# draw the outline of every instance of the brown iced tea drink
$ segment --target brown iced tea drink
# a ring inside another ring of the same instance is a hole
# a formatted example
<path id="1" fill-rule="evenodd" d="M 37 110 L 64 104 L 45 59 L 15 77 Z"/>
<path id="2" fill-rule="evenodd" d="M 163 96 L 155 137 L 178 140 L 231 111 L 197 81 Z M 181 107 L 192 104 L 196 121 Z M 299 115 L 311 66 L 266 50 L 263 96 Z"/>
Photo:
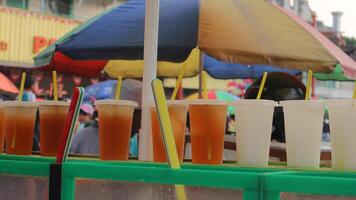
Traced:
<path id="1" fill-rule="evenodd" d="M 56 156 L 58 149 L 62 133 L 64 129 L 68 111 L 69 107 L 69 103 L 65 102 L 55 101 L 46 101 L 40 103 L 39 107 L 40 115 L 40 154 L 44 156 Z"/>
<path id="2" fill-rule="evenodd" d="M 226 126 L 227 105 L 224 102 L 211 100 L 194 100 L 190 102 L 189 107 L 190 124 L 190 128 L 192 151 L 192 163 L 197 164 L 222 164 L 223 160 L 224 141 L 224 137 Z"/>
<path id="3" fill-rule="evenodd" d="M 131 134 L 132 122 L 134 109 L 137 105 L 137 103 L 132 101 L 116 100 L 99 100 L 95 102 L 98 113 L 99 119 L 99 156 L 101 160 L 128 160 L 129 152 L 129 142 Z"/>
<path id="4" fill-rule="evenodd" d="M 6 151 L 8 154 L 23 155 L 30 155 L 32 151 L 33 139 L 34 135 L 35 121 L 37 108 L 37 104 L 33 102 L 9 102 L 5 108 L 5 122 L 6 144 Z"/>
<path id="5" fill-rule="evenodd" d="M 169 114 L 170 116 L 173 131 L 178 157 L 181 162 L 183 161 L 184 153 L 185 133 L 187 113 L 187 107 L 186 102 L 182 101 L 167 101 Z M 153 160 L 156 162 L 167 162 L 167 158 L 162 136 L 159 122 L 155 107 L 151 107 L 151 124 L 152 130 L 153 152 Z"/>
<path id="6" fill-rule="evenodd" d="M 5 113 L 4 102 L 0 102 L 0 153 L 2 153 L 4 149 L 4 145 L 5 133 Z"/>

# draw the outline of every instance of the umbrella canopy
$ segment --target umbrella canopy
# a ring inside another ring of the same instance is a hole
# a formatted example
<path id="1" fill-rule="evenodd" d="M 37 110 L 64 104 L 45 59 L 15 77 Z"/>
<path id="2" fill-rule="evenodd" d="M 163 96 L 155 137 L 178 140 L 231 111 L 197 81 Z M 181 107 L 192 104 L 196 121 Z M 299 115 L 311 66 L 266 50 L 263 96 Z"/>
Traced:
<path id="1" fill-rule="evenodd" d="M 193 49 L 197 47 L 208 55 L 227 62 L 247 64 L 267 64 L 280 67 L 306 69 L 323 72 L 331 71 L 338 62 L 347 67 L 344 74 L 356 77 L 356 64 L 342 61 L 348 59 L 338 51 L 328 49 L 333 48 L 328 42 L 327 46 L 322 35 L 312 34 L 317 30 L 301 26 L 301 22 L 294 16 L 278 7 L 272 5 L 265 1 L 257 0 L 187 0 L 183 1 L 177 0 L 160 0 L 160 20 L 158 47 L 158 60 L 162 61 L 181 62 L 187 59 Z M 78 27 L 58 41 L 35 58 L 35 66 L 42 66 L 59 71 L 63 71 L 78 65 L 81 69 L 69 69 L 73 73 L 85 75 L 94 68 L 98 71 L 102 70 L 109 60 L 127 59 L 132 60 L 142 60 L 143 56 L 144 32 L 145 0 L 132 0 L 94 18 L 86 23 Z"/>
<path id="2" fill-rule="evenodd" d="M 345 76 L 342 68 L 341 65 L 338 64 L 335 68 L 332 73 L 315 73 L 314 76 L 317 79 L 323 81 L 355 81 Z"/>
<path id="3" fill-rule="evenodd" d="M 298 70 L 278 68 L 277 67 L 273 67 L 269 65 L 248 65 L 229 63 L 219 61 L 216 59 L 212 57 L 205 55 L 204 56 L 204 68 L 213 78 L 220 79 L 240 79 L 257 78 L 261 76 L 265 72 L 285 72 L 294 75 L 300 74 L 303 72 L 299 70 Z"/>
<path id="4" fill-rule="evenodd" d="M 1 91 L 14 94 L 18 94 L 19 92 L 18 88 L 2 73 L 0 71 L 0 91 Z"/>
<path id="5" fill-rule="evenodd" d="M 232 102 L 237 100 L 240 99 L 240 98 L 232 94 L 222 90 L 209 90 L 207 96 L 208 94 L 208 99 L 215 99 L 224 101 L 228 102 Z M 232 115 L 235 113 L 235 109 L 234 106 L 228 106 L 228 112 L 231 116 Z M 193 93 L 193 94 L 187 97 L 186 99 L 198 99 L 198 93 Z"/>

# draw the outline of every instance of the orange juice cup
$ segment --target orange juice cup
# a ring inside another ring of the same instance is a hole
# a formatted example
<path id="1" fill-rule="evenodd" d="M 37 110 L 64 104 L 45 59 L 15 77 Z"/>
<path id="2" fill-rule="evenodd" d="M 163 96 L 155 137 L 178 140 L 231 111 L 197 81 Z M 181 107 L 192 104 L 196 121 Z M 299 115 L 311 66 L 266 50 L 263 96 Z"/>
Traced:
<path id="1" fill-rule="evenodd" d="M 134 109 L 137 105 L 137 103 L 132 101 L 116 100 L 96 100 L 96 105 L 99 117 L 99 156 L 101 160 L 128 160 L 129 150 L 129 142 L 131 134 L 132 122 Z"/>
<path id="2" fill-rule="evenodd" d="M 32 151 L 35 123 L 37 107 L 38 107 L 36 103 L 32 102 L 21 102 L 13 101 L 8 103 L 5 107 L 5 122 L 6 144 L 6 151 L 8 154 L 23 155 L 30 155 Z"/>
<path id="3" fill-rule="evenodd" d="M 0 153 L 2 153 L 4 149 L 5 132 L 5 113 L 4 102 L 0 102 Z"/>
<path id="4" fill-rule="evenodd" d="M 40 154 L 44 156 L 56 156 L 58 150 L 59 144 L 61 137 L 65 124 L 69 106 L 69 103 L 65 102 L 55 101 L 44 101 L 39 104 L 40 118 Z"/>
<path id="5" fill-rule="evenodd" d="M 167 101 L 169 113 L 173 130 L 174 136 L 175 141 L 179 159 L 181 163 L 183 161 L 184 153 L 185 133 L 187 113 L 187 106 L 185 101 L 178 101 L 172 100 L 174 101 Z M 152 129 L 153 151 L 153 160 L 156 162 L 167 162 L 167 158 L 160 127 L 158 118 L 155 107 L 151 107 L 151 125 Z"/>
<path id="6" fill-rule="evenodd" d="M 221 101 L 200 99 L 201 100 L 194 100 L 189 102 L 190 129 L 192 149 L 192 163 L 197 164 L 222 164 L 223 160 L 224 138 L 226 126 L 227 104 Z"/>

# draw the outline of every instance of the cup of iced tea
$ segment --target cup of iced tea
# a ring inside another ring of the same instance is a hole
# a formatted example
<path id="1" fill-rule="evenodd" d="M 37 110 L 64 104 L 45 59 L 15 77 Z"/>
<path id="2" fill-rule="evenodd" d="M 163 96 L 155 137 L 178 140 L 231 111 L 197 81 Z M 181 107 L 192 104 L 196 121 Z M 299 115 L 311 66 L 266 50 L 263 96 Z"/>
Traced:
<path id="1" fill-rule="evenodd" d="M 5 132 L 5 103 L 4 101 L 0 101 L 0 153 L 2 153 L 4 149 Z"/>
<path id="2" fill-rule="evenodd" d="M 355 135 L 356 125 L 355 121 L 356 117 L 356 99 L 334 99 L 332 100 L 325 100 L 328 110 L 328 114 L 329 118 L 331 143 L 332 156 L 332 168 L 336 169 L 347 170 L 356 170 L 356 159 L 355 155 L 356 149 L 356 133 Z"/>
<path id="3" fill-rule="evenodd" d="M 137 103 L 133 101 L 119 100 L 99 100 L 95 102 L 98 113 L 99 121 L 99 156 L 101 160 L 128 160 L 129 152 L 129 142 L 131 134 L 132 124 L 133 115 L 134 109 L 137 105 Z"/>
<path id="4" fill-rule="evenodd" d="M 190 132 L 191 137 L 192 159 L 192 163 L 197 164 L 222 164 L 223 160 L 224 141 L 224 137 L 226 128 L 227 108 L 228 107 L 226 103 L 222 101 L 204 99 L 200 99 L 196 100 L 189 101 Z"/>
<path id="5" fill-rule="evenodd" d="M 324 104 L 322 101 L 314 100 L 291 100 L 287 101 L 281 101 L 280 103 L 283 107 L 285 128 L 286 142 L 287 164 L 288 167 L 303 168 L 319 168 L 320 163 L 321 147 L 322 130 L 323 126 L 324 108 Z"/>
<path id="6" fill-rule="evenodd" d="M 32 149 L 34 133 L 35 125 L 36 113 L 38 105 L 34 102 L 23 102 L 11 101 L 6 104 L 5 109 L 5 122 L 6 144 L 6 150 L 7 154 L 24 155 L 29 155 L 32 153 Z"/>
<path id="7" fill-rule="evenodd" d="M 186 127 L 187 112 L 188 106 L 186 101 L 172 100 L 174 101 L 167 101 L 168 109 L 170 117 L 172 127 L 177 151 L 179 159 L 182 163 L 184 155 L 185 131 Z M 167 162 L 167 158 L 165 149 L 162 136 L 159 122 L 155 105 L 151 109 L 151 126 L 152 130 L 153 152 L 153 160 L 156 162 Z"/>
<path id="8" fill-rule="evenodd" d="M 274 109 L 276 105 L 276 102 L 269 100 L 256 100 L 250 99 L 248 100 L 239 100 L 232 103 L 235 107 L 236 139 L 236 148 L 237 164 L 261 167 L 268 167 L 270 144 Z"/>
<path id="9" fill-rule="evenodd" d="M 58 149 L 62 133 L 64 129 L 68 111 L 69 107 L 69 102 L 53 101 L 44 101 L 39 103 L 40 125 L 40 154 L 44 156 L 56 156 Z"/>

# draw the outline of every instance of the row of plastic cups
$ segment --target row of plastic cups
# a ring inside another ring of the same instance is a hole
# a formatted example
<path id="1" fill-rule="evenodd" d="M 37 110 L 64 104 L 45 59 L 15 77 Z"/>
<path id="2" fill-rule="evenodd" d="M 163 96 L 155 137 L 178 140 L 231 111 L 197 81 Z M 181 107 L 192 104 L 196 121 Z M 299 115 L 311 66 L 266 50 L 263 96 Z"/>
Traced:
<path id="1" fill-rule="evenodd" d="M 69 103 L 63 102 L 46 101 L 41 103 L 29 102 L 5 101 L 0 103 L 0 152 L 4 151 L 4 141 L 6 137 L 6 151 L 8 154 L 25 155 L 30 155 L 32 151 L 33 140 L 35 128 L 36 114 L 37 109 L 39 106 L 40 116 L 40 132 L 41 144 L 40 142 L 41 155 L 48 156 L 55 156 L 59 145 L 59 141 L 63 130 L 69 106 Z"/>
<path id="2" fill-rule="evenodd" d="M 280 106 L 283 106 L 286 138 L 287 163 L 288 167 L 307 168 L 318 168 L 320 163 L 321 141 L 324 112 L 324 106 L 328 106 L 331 130 L 332 164 L 333 168 L 338 169 L 356 169 L 356 157 L 352 155 L 356 149 L 356 135 L 353 133 L 356 128 L 356 123 L 352 122 L 356 119 L 356 100 L 337 100 L 315 101 L 294 100 L 280 102 Z M 227 105 L 218 101 L 204 100 L 194 101 L 184 102 L 174 101 L 168 102 L 168 107 L 175 136 L 178 154 L 180 159 L 183 159 L 184 136 L 185 130 L 187 107 L 189 108 L 190 124 L 191 130 L 190 130 L 192 146 L 192 162 L 202 164 L 222 164 Z M 274 108 L 278 106 L 277 102 L 266 100 L 240 100 L 232 103 L 236 109 L 236 119 L 237 135 L 236 139 L 237 147 L 237 163 L 241 165 L 256 166 L 264 167 L 268 165 L 271 134 Z M 160 133 L 156 114 L 152 108 L 152 120 L 154 160 L 158 162 L 165 162 L 165 153 Z"/>

